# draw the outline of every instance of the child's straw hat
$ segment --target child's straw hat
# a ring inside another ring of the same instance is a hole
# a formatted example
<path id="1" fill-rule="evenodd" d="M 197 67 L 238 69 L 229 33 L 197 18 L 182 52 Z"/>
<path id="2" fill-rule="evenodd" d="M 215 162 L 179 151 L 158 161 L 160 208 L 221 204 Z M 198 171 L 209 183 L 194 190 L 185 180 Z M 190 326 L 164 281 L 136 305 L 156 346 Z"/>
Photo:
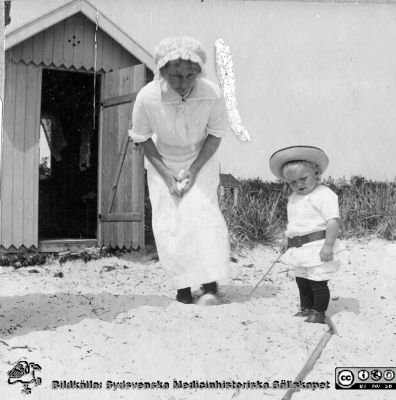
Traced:
<path id="1" fill-rule="evenodd" d="M 269 161 L 271 170 L 278 179 L 284 180 L 282 173 L 282 169 L 285 164 L 292 161 L 308 161 L 318 165 L 321 174 L 323 173 L 329 164 L 329 160 L 325 152 L 319 148 L 311 146 L 291 146 L 279 150 L 272 154 Z"/>

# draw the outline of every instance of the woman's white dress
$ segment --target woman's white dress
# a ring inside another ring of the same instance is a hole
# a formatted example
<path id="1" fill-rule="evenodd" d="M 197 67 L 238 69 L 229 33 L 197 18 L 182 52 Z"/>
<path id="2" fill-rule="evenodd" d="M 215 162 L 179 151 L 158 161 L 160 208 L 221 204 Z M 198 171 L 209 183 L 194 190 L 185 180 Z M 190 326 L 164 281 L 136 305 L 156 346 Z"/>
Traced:
<path id="1" fill-rule="evenodd" d="M 229 277 L 229 246 L 227 226 L 218 205 L 217 191 L 219 183 L 219 163 L 215 153 L 201 169 L 192 188 L 181 198 L 170 195 L 167 185 L 151 163 L 146 160 L 149 191 L 152 208 L 152 225 L 159 257 L 162 264 L 169 273 L 171 287 L 178 289 L 225 279 Z M 164 162 L 177 176 L 182 169 L 188 169 L 197 156 L 207 135 L 222 137 L 229 131 L 228 118 L 221 90 L 216 84 L 204 78 L 199 78 L 196 83 L 189 97 L 182 103 L 180 95 L 169 87 L 165 80 L 155 80 L 146 85 L 138 94 L 134 107 L 132 118 L 132 128 L 129 132 L 134 142 L 143 142 L 152 137 Z"/>

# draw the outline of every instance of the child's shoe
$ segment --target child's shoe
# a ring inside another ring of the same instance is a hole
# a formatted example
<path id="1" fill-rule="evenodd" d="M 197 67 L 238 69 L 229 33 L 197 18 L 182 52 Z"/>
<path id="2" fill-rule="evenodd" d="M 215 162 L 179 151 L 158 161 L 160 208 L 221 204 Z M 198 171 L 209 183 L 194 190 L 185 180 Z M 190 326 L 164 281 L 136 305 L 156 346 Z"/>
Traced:
<path id="1" fill-rule="evenodd" d="M 321 311 L 312 310 L 312 312 L 304 321 L 304 322 L 315 323 L 325 324 L 325 312 Z"/>
<path id="2" fill-rule="evenodd" d="M 293 316 L 298 317 L 306 317 L 310 316 L 313 310 L 306 308 L 300 308 L 299 312 L 298 312 Z"/>
<path id="3" fill-rule="evenodd" d="M 177 293 L 176 300 L 184 304 L 193 304 L 193 299 L 190 286 L 189 288 L 185 288 L 177 290 Z"/>

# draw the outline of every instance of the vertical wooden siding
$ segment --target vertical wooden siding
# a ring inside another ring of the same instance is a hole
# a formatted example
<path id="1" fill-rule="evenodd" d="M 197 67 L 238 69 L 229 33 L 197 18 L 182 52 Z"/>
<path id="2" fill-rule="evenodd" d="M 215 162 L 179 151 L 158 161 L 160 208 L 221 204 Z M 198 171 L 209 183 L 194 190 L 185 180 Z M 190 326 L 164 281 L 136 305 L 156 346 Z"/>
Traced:
<path id="1" fill-rule="evenodd" d="M 2 163 L 1 176 L 1 213 L 0 244 L 7 249 L 12 245 L 17 248 L 24 246 L 28 248 L 38 245 L 37 235 L 38 221 L 38 186 L 39 142 L 39 125 L 41 86 L 41 68 L 32 64 L 26 65 L 22 63 L 15 64 L 8 59 L 6 65 L 5 100 L 3 135 Z"/>
<path id="2" fill-rule="evenodd" d="M 38 246 L 39 121 L 41 98 L 41 72 L 44 67 L 58 67 L 64 69 L 93 72 L 95 63 L 95 25 L 82 14 L 77 14 L 9 49 L 6 53 L 6 84 L 4 104 L 2 167 L 0 174 L 1 195 L 0 214 L 0 247 L 5 249 Z M 117 194 L 116 209 L 143 212 L 144 206 L 144 175 L 141 151 L 130 149 L 130 153 L 127 157 L 128 170 L 122 173 L 122 192 Z M 141 63 L 109 36 L 100 29 L 96 32 L 97 50 L 96 68 L 98 72 L 112 71 Z M 122 243 L 129 248 L 144 244 L 144 222 L 122 222 L 111 226 L 109 236 L 115 246 Z M 117 131 L 120 135 L 125 134 L 130 122 L 131 105 L 122 105 L 120 112 L 108 117 L 108 131 Z M 105 158 L 110 153 L 104 168 L 109 171 L 114 163 L 117 152 L 117 142 L 105 141 Z M 132 79 L 134 87 L 142 87 L 144 83 L 144 66 Z M 120 76 L 117 84 L 122 93 L 122 87 L 126 78 Z M 126 85 L 127 92 L 132 87 Z M 121 114 L 128 115 L 126 120 Z"/>
<path id="3" fill-rule="evenodd" d="M 93 71 L 95 63 L 95 34 L 96 26 L 87 18 L 81 14 L 77 14 L 41 32 L 10 49 L 11 57 L 16 64 L 21 61 L 26 64 L 31 63 L 38 65 L 53 66 L 57 67 L 72 68 L 78 70 L 82 68 L 86 71 Z M 141 63 L 108 35 L 100 29 L 96 32 L 97 50 L 96 70 L 105 72 Z"/>
<path id="4" fill-rule="evenodd" d="M 117 188 L 115 200 L 112 212 L 119 213 L 140 212 L 142 217 L 141 221 L 102 222 L 102 243 L 107 246 L 116 247 L 136 248 L 144 244 L 144 176 L 143 155 L 140 147 L 135 147 L 131 141 L 128 147 L 128 151 L 126 155 Z M 101 213 L 109 212 L 108 198 L 114 181 L 114 175 L 121 147 L 131 123 L 132 107 L 131 102 L 111 107 L 102 110 L 102 140 L 101 147 L 102 151 L 101 196 Z M 102 99 L 138 92 L 145 83 L 145 67 L 141 65 L 105 74 L 104 78 Z"/>

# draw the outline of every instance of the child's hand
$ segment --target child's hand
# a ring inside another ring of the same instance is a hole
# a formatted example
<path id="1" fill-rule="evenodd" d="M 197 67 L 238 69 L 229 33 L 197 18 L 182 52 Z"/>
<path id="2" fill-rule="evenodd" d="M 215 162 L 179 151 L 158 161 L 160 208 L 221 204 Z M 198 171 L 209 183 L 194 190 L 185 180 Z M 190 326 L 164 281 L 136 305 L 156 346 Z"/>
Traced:
<path id="1" fill-rule="evenodd" d="M 325 243 L 320 251 L 320 257 L 322 262 L 328 262 L 333 260 L 333 246 L 326 244 Z"/>
<path id="2" fill-rule="evenodd" d="M 284 236 L 280 244 L 280 251 L 281 253 L 285 252 L 288 248 L 288 238 L 285 236 Z"/>

